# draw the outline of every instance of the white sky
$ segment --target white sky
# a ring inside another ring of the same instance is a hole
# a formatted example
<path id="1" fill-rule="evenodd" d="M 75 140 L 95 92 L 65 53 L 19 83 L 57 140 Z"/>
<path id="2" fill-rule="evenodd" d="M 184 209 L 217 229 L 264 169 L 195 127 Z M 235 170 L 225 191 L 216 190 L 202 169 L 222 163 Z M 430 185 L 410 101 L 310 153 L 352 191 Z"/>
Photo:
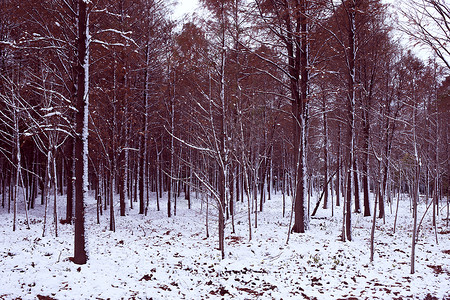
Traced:
<path id="1" fill-rule="evenodd" d="M 398 23 L 394 23 L 394 30 L 393 32 L 394 38 L 400 38 L 400 42 L 406 49 L 410 50 L 419 58 L 424 61 L 428 60 L 431 57 L 433 57 L 434 53 L 429 47 L 417 44 L 411 40 L 409 36 L 408 36 L 397 28 L 401 25 L 406 25 L 406 18 L 400 13 L 400 9 L 406 6 L 407 0 L 382 0 L 382 2 L 386 3 L 391 5 L 390 10 L 397 18 Z"/>
<path id="2" fill-rule="evenodd" d="M 198 5 L 199 0 L 178 0 L 178 3 L 175 8 L 174 11 L 173 15 L 174 19 L 178 19 L 182 18 L 184 14 L 191 13 L 195 11 Z"/>

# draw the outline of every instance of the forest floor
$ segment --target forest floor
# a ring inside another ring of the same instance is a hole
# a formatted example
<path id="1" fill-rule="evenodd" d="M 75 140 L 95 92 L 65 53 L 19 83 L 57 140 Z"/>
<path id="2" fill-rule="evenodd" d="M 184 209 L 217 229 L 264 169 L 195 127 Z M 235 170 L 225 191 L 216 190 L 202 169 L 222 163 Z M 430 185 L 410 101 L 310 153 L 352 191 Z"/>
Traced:
<path id="1" fill-rule="evenodd" d="M 246 206 L 238 202 L 235 220 L 236 233 L 231 234 L 231 221 L 227 221 L 225 259 L 221 259 L 217 246 L 217 216 L 210 204 L 209 229 L 210 237 L 206 239 L 205 220 L 206 204 L 193 200 L 192 209 L 188 210 L 186 201 L 178 199 L 177 215 L 168 219 L 165 204 L 161 201 L 161 211 L 155 211 L 155 199 L 151 200 L 148 216 L 138 215 L 138 209 L 128 210 L 125 217 L 116 216 L 116 232 L 109 231 L 109 214 L 106 210 L 97 225 L 95 204 L 89 199 L 86 221 L 89 257 L 88 263 L 81 266 L 72 263 L 69 258 L 73 255 L 73 226 L 58 224 L 59 237 L 55 237 L 51 204 L 48 208 L 47 236 L 42 237 L 44 208 L 40 205 L 29 212 L 31 228 L 27 231 L 22 202 L 18 206 L 18 228 L 12 232 L 13 215 L 8 213 L 7 208 L 0 208 L 0 299 L 232 299 L 450 299 L 450 229 L 443 219 L 447 209 L 442 210 L 438 220 L 437 234 L 431 224 L 431 211 L 427 213 L 423 221 L 416 250 L 416 273 L 410 275 L 412 223 L 409 199 L 401 200 L 396 233 L 393 229 L 395 207 L 387 209 L 385 221 L 377 219 L 374 262 L 370 263 L 370 234 L 372 218 L 356 214 L 352 215 L 353 242 L 340 242 L 342 207 L 336 207 L 332 218 L 330 209 L 320 209 L 317 218 L 311 219 L 310 228 L 306 234 L 292 234 L 286 245 L 289 221 L 289 212 L 282 218 L 282 195 L 274 195 L 265 203 L 263 211 L 258 214 L 258 228 L 254 228 L 254 215 L 252 215 L 252 240 L 249 241 Z M 64 197 L 59 197 L 59 216 L 64 216 Z M 426 208 L 422 202 L 419 207 L 419 222 Z"/>

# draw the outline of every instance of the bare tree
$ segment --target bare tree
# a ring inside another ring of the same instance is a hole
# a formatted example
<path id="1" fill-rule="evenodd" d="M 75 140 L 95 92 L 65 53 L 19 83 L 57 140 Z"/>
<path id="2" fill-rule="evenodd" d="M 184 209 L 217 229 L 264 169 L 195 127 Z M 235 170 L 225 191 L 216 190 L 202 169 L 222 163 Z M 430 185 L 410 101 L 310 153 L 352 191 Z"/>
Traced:
<path id="1" fill-rule="evenodd" d="M 20 140 L 25 134 L 22 124 L 28 108 L 27 102 L 21 97 L 19 87 L 8 78 L 1 76 L 0 78 L 5 86 L 5 91 L 0 93 L 0 104 L 2 108 L 0 115 L 0 121 L 4 127 L 0 132 L 3 137 L 2 140 L 9 145 L 8 149 L 0 147 L 0 153 L 6 157 L 7 157 L 13 168 L 15 168 L 14 180 L 11 179 L 11 183 L 14 185 L 9 195 L 13 197 L 13 231 L 16 231 L 17 209 L 17 200 L 19 196 L 19 185 L 22 185 L 22 193 L 26 214 L 26 224 L 28 229 L 29 227 L 28 214 L 22 174 L 22 156 L 20 144 Z"/>
<path id="2" fill-rule="evenodd" d="M 448 46 L 450 43 L 450 6 L 447 0 L 407 0 L 402 2 L 401 14 L 406 18 L 406 22 L 401 26 L 401 30 L 406 33 L 415 41 L 432 49 L 436 55 L 440 58 L 445 65 L 450 69 L 450 47 Z"/>
<path id="3" fill-rule="evenodd" d="M 309 27 L 311 24 L 312 12 L 309 1 L 262 1 L 258 0 L 256 3 L 259 13 L 262 25 L 267 28 L 269 34 L 265 38 L 271 40 L 272 44 L 278 42 L 281 46 L 279 51 L 285 55 L 286 62 L 278 67 L 280 72 L 285 74 L 289 82 L 284 85 L 289 89 L 292 106 L 292 121 L 293 135 L 295 180 L 294 219 L 293 232 L 302 233 L 309 228 L 309 218 L 307 212 L 306 164 L 307 138 L 307 129 L 310 69 L 309 63 Z M 261 58 L 267 61 L 271 61 L 270 57 L 261 56 Z M 263 44 L 270 44 L 270 42 L 263 42 Z M 282 78 L 279 82 L 283 82 Z"/>

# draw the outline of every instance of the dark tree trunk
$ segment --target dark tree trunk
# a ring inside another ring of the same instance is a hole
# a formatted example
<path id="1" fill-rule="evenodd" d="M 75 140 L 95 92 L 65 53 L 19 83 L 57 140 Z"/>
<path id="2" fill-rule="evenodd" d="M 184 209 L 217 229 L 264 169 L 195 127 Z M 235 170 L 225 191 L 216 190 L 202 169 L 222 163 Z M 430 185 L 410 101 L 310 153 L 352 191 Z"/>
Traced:
<path id="1" fill-rule="evenodd" d="M 223 258 L 225 257 L 224 250 L 224 242 L 225 236 L 224 238 L 225 218 L 224 212 L 225 204 L 225 179 L 224 174 L 221 169 L 219 172 L 219 178 L 218 182 L 219 186 L 219 211 L 218 230 L 219 234 L 219 249 L 221 252 L 222 259 Z"/>
<path id="2" fill-rule="evenodd" d="M 172 181 L 169 177 L 168 180 L 168 184 L 167 182 L 168 188 L 167 187 L 168 193 L 167 210 L 167 214 L 169 218 L 172 216 L 171 211 L 171 205 L 172 199 L 171 201 L 172 193 Z"/>
<path id="3" fill-rule="evenodd" d="M 355 25 L 355 16 L 357 9 L 356 1 L 354 0 L 348 8 L 347 14 L 350 27 L 348 31 L 348 49 L 344 49 L 347 51 L 347 60 L 348 64 L 347 77 L 347 123 L 348 153 L 347 155 L 348 159 L 347 164 L 347 181 L 345 205 L 346 214 L 345 217 L 345 232 L 347 240 L 352 241 L 351 230 L 351 216 L 352 190 L 353 186 L 352 177 L 352 171 L 355 165 L 355 89 L 355 34 L 356 30 Z"/>
<path id="4" fill-rule="evenodd" d="M 69 137 L 68 144 L 66 147 L 66 170 L 67 178 L 66 180 L 67 184 L 66 207 L 66 223 L 71 224 L 73 215 L 73 190 L 74 184 L 73 179 L 74 171 L 73 173 L 74 163 L 73 159 L 74 155 L 74 139 Z"/>
<path id="5" fill-rule="evenodd" d="M 234 207 L 234 196 L 235 190 L 234 188 L 236 179 L 234 169 L 234 167 L 231 167 L 230 177 L 230 191 L 229 208 L 231 216 L 232 222 L 231 220 L 232 230 L 232 234 L 236 233 L 235 232 L 234 212 L 235 208 Z"/>
<path id="6" fill-rule="evenodd" d="M 361 211 L 360 207 L 359 182 L 358 176 L 357 161 L 356 157 L 355 156 L 353 169 L 354 179 L 354 184 L 355 202 L 355 211 L 356 213 L 360 213 Z"/>
<path id="7" fill-rule="evenodd" d="M 6 207 L 5 206 L 6 196 L 6 177 L 7 179 L 6 172 L 6 166 L 5 168 L 6 163 L 4 163 L 2 167 L 3 172 L 2 177 L 2 208 Z"/>
<path id="8" fill-rule="evenodd" d="M 120 216 L 125 216 L 125 183 L 126 185 L 125 178 L 125 171 L 124 166 L 121 166 L 119 169 L 119 179 L 118 177 L 119 183 L 119 194 L 120 212 Z M 118 160 L 121 162 L 124 162 L 124 157 L 121 157 L 122 158 Z M 124 156 L 124 152 L 123 150 L 121 156 Z"/>
<path id="9" fill-rule="evenodd" d="M 364 134 L 363 132 L 364 140 L 363 150 L 362 171 L 363 196 L 364 208 L 364 216 L 371 216 L 370 210 L 369 195 L 369 173 L 368 175 L 369 169 L 369 139 L 370 125 L 367 119 L 367 117 L 363 117 L 363 126 Z"/>
<path id="10" fill-rule="evenodd" d="M 88 185 L 87 178 L 87 162 L 88 114 L 88 90 L 89 86 L 88 61 L 88 21 L 87 2 L 80 0 L 78 2 L 78 34 L 77 47 L 78 51 L 77 80 L 77 100 L 75 148 L 75 229 L 74 252 L 74 263 L 79 264 L 85 264 L 87 261 L 87 255 L 85 246 L 85 210 L 84 203 L 87 192 Z"/>
<path id="11" fill-rule="evenodd" d="M 239 166 L 236 167 L 236 172 L 234 177 L 235 179 L 235 188 L 236 186 L 235 195 L 236 203 L 240 202 L 239 201 L 240 189 L 240 185 L 241 179 L 240 181 L 241 176 L 239 172 Z"/>
<path id="12" fill-rule="evenodd" d="M 305 202 L 305 191 L 306 183 L 305 179 L 306 171 L 306 163 L 305 159 L 306 155 L 306 105 L 308 90 L 307 90 L 309 76 L 308 71 L 307 30 L 308 30 L 306 17 L 307 5 L 307 1 L 301 0 L 299 6 L 300 11 L 295 13 L 297 19 L 296 21 L 301 33 L 300 37 L 293 37 L 292 30 L 288 24 L 288 35 L 291 35 L 290 39 L 296 39 L 295 56 L 293 45 L 288 46 L 289 64 L 292 68 L 293 75 L 291 81 L 291 91 L 294 101 L 292 106 L 294 118 L 294 149 L 298 153 L 298 157 L 294 160 L 296 173 L 296 190 L 294 206 L 295 217 L 292 232 L 300 233 L 304 233 L 308 226 L 308 219 Z"/>
<path id="13" fill-rule="evenodd" d="M 385 184 L 387 177 L 387 166 L 381 168 L 383 168 L 383 171 L 380 197 L 379 202 L 379 218 L 384 218 L 385 214 Z"/>
<path id="14" fill-rule="evenodd" d="M 339 123 L 338 128 L 338 134 L 337 153 L 337 161 L 336 180 L 336 206 L 340 206 L 340 199 L 341 189 L 340 191 L 341 185 L 341 144 L 341 127 Z"/>
<path id="15" fill-rule="evenodd" d="M 115 222 L 114 207 L 114 203 L 115 179 L 115 175 L 114 177 L 115 171 L 115 166 L 113 165 L 109 175 L 110 175 L 109 178 L 109 200 L 110 208 L 109 206 L 110 216 L 110 231 L 116 232 L 115 231 Z"/>
<path id="16" fill-rule="evenodd" d="M 144 193 L 144 175 L 145 161 L 144 140 L 145 140 L 143 136 L 141 136 L 140 139 L 140 148 L 139 175 L 139 214 L 144 214 L 145 210 Z"/>
<path id="17" fill-rule="evenodd" d="M 326 102 L 326 98 L 325 94 L 323 94 L 322 98 L 322 102 L 323 124 L 324 145 L 323 150 L 324 148 L 324 174 L 323 183 L 324 181 L 323 190 L 324 194 L 323 199 L 324 199 L 323 208 L 326 209 L 328 208 L 328 126 L 327 121 Z"/>

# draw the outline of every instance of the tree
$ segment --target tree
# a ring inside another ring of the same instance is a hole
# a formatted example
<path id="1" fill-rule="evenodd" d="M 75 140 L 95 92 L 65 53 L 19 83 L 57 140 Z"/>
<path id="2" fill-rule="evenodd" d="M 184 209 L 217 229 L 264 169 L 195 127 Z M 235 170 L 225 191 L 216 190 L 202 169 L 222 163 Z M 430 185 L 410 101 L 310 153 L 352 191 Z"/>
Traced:
<path id="1" fill-rule="evenodd" d="M 356 123 L 356 91 L 357 85 L 356 78 L 357 30 L 357 18 L 361 13 L 360 9 L 364 1 L 354 0 L 342 1 L 336 8 L 334 3 L 331 4 L 332 13 L 331 17 L 331 21 L 327 30 L 333 38 L 333 43 L 338 47 L 331 47 L 341 54 L 344 60 L 337 65 L 339 76 L 345 76 L 345 86 L 342 87 L 343 92 L 341 96 L 344 100 L 345 106 L 345 117 L 343 120 L 346 125 L 346 155 L 345 159 L 346 167 L 346 172 L 344 180 L 346 187 L 344 200 L 343 219 L 342 240 L 352 240 L 351 231 L 351 214 L 352 194 L 354 186 L 353 174 L 356 163 L 355 159 L 356 131 L 355 127 Z"/>
<path id="2" fill-rule="evenodd" d="M 358 66 L 357 79 L 360 85 L 357 104 L 361 107 L 360 112 L 360 127 L 362 128 L 361 141 L 360 161 L 362 173 L 361 173 L 363 192 L 364 216 L 370 216 L 369 192 L 370 162 L 371 127 L 376 121 L 377 110 L 376 108 L 380 103 L 384 103 L 383 99 L 390 95 L 386 89 L 390 84 L 386 84 L 392 74 L 390 71 L 390 63 L 395 55 L 396 48 L 389 39 L 388 33 L 391 29 L 386 23 L 387 18 L 385 6 L 378 2 L 373 2 L 368 8 L 364 9 L 364 14 L 359 21 L 358 40 L 360 40 L 358 48 Z"/>
<path id="3" fill-rule="evenodd" d="M 329 38 L 326 42 L 329 46 L 329 56 L 335 59 L 325 61 L 323 69 L 330 72 L 329 78 L 337 89 L 336 95 L 338 101 L 343 101 L 345 108 L 341 113 L 346 116 L 339 119 L 346 124 L 346 141 L 344 147 L 346 154 L 342 164 L 346 169 L 345 182 L 345 200 L 343 233 L 341 238 L 351 240 L 351 210 L 354 198 L 355 212 L 360 213 L 359 192 L 359 165 L 361 166 L 363 183 L 365 216 L 370 215 L 369 204 L 369 166 L 370 162 L 371 126 L 373 126 L 373 115 L 377 114 L 375 109 L 376 103 L 382 100 L 384 86 L 381 81 L 381 71 L 384 67 L 385 60 L 390 60 L 385 55 L 391 54 L 389 41 L 387 33 L 389 28 L 386 24 L 385 6 L 379 1 L 348 0 L 350 1 L 342 1 L 338 4 L 329 3 L 329 16 L 322 26 Z M 339 169 L 336 177 L 340 177 Z M 342 81 L 343 76 L 346 80 Z M 379 201 L 381 208 L 381 199 Z"/>
<path id="4" fill-rule="evenodd" d="M 7 77 L 0 77 L 4 86 L 5 90 L 0 92 L 0 103 L 2 107 L 2 110 L 0 114 L 0 120 L 3 126 L 1 133 L 3 135 L 2 142 L 8 146 L 0 148 L 0 152 L 7 157 L 8 151 L 10 155 L 9 161 L 15 170 L 15 175 L 11 169 L 12 178 L 10 180 L 11 185 L 9 193 L 11 198 L 13 198 L 13 223 L 12 230 L 16 231 L 17 207 L 17 200 L 19 196 L 19 185 L 22 185 L 22 193 L 25 206 L 26 216 L 27 220 L 26 221 L 27 228 L 29 229 L 29 225 L 26 199 L 24 191 L 24 187 L 22 171 L 22 153 L 20 144 L 20 140 L 25 134 L 23 123 L 24 123 L 24 115 L 26 115 L 29 108 L 25 99 L 21 96 L 19 87 Z"/>
<path id="5" fill-rule="evenodd" d="M 190 106 L 188 122 L 193 134 L 189 139 L 178 136 L 176 138 L 180 143 L 198 153 L 200 159 L 198 163 L 189 166 L 192 170 L 192 174 L 214 199 L 218 210 L 219 249 L 224 258 L 225 222 L 225 214 L 227 194 L 228 151 L 226 147 L 226 125 L 225 80 L 225 52 L 224 11 L 224 7 L 221 3 L 216 9 L 218 21 L 218 47 L 205 39 L 205 32 L 192 23 L 185 24 L 182 32 L 177 38 L 178 45 L 176 56 L 179 83 L 177 91 Z"/>
<path id="6" fill-rule="evenodd" d="M 309 39 L 309 31 L 310 19 L 312 15 L 309 5 L 309 1 L 256 1 L 261 21 L 268 30 L 281 45 L 286 59 L 286 63 L 278 68 L 289 78 L 289 88 L 292 106 L 292 116 L 294 159 L 295 181 L 295 188 L 294 211 L 295 216 L 292 231 L 298 233 L 303 233 L 309 226 L 306 204 L 306 181 L 307 117 L 308 119 L 307 107 L 309 88 L 309 70 L 310 70 L 308 53 Z M 262 58 L 270 61 L 271 58 L 266 58 Z"/>
<path id="7" fill-rule="evenodd" d="M 401 30 L 410 36 L 415 41 L 432 49 L 445 65 L 450 69 L 450 49 L 448 45 L 450 44 L 450 5 L 444 0 L 406 0 L 402 6 L 401 13 L 406 19 L 405 24 L 401 26 Z"/>
<path id="8" fill-rule="evenodd" d="M 90 42 L 89 27 L 89 4 L 83 0 L 78 0 L 77 30 L 77 85 L 76 120 L 75 153 L 75 220 L 74 263 L 79 264 L 86 264 L 87 258 L 85 232 L 85 201 L 88 191 L 88 157 L 89 103 L 89 46 Z"/>

